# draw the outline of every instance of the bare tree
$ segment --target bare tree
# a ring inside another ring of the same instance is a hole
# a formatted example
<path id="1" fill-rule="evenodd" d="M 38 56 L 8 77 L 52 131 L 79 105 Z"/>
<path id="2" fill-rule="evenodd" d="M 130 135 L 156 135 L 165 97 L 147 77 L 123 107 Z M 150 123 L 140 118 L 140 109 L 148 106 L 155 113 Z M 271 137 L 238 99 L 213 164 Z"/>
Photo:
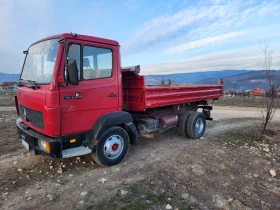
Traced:
<path id="1" fill-rule="evenodd" d="M 259 43 L 262 50 L 264 54 L 264 60 L 263 69 L 265 72 L 265 76 L 269 86 L 268 92 L 262 100 L 261 107 L 261 134 L 264 134 L 266 130 L 267 126 L 271 121 L 272 120 L 277 108 L 277 101 L 276 103 L 277 97 L 277 90 L 280 86 L 280 82 L 277 82 L 276 77 L 274 73 L 271 69 L 273 58 L 274 50 L 269 49 L 270 39 L 265 39 L 264 43 L 263 45 L 260 41 Z M 279 63 L 278 65 L 278 70 L 279 68 Z"/>
<path id="2" fill-rule="evenodd" d="M 171 79 L 168 79 L 168 86 L 171 86 L 172 84 L 172 83 Z"/>

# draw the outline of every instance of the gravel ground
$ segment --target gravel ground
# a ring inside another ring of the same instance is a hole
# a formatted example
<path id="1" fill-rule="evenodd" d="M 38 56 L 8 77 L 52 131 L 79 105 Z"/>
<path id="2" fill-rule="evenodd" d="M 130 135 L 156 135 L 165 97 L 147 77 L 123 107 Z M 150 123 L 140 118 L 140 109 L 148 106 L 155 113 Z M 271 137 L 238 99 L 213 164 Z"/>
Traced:
<path id="1" fill-rule="evenodd" d="M 48 157 L 30 155 L 18 141 L 15 126 L 16 113 L 13 109 L 5 108 L 0 108 L 0 166 L 1 170 L 0 177 L 0 209 L 166 209 L 171 207 L 181 209 L 280 209 L 280 156 L 279 147 L 280 135 L 279 122 L 270 125 L 270 132 L 259 143 L 253 140 L 255 121 L 252 114 L 255 110 L 246 108 L 242 109 L 214 107 L 213 116 L 215 121 L 209 122 L 204 138 L 197 140 L 189 140 L 179 135 L 176 129 L 156 135 L 154 139 L 141 139 L 141 143 L 136 147 L 132 146 L 126 160 L 119 165 L 108 168 L 100 167 L 93 162 L 90 155 L 74 158 L 54 160 Z M 270 169 L 276 172 L 275 178 L 270 175 Z"/>

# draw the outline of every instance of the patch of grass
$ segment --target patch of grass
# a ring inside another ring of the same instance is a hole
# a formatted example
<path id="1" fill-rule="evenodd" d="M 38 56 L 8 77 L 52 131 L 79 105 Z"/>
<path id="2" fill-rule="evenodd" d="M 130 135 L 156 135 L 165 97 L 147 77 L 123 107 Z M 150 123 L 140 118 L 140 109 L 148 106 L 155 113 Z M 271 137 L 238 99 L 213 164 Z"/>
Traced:
<path id="1" fill-rule="evenodd" d="M 260 139 L 256 139 L 255 135 L 257 131 L 257 127 L 253 126 L 249 126 L 242 128 L 235 129 L 225 133 L 221 134 L 217 140 L 221 142 L 222 143 L 224 147 L 231 148 L 243 148 L 247 149 L 253 153 L 255 153 L 260 156 L 261 155 L 262 155 L 275 158 L 279 158 L 280 154 L 280 134 L 279 123 L 270 123 L 269 126 L 265 135 L 262 135 Z"/>
<path id="2" fill-rule="evenodd" d="M 132 185 L 123 185 L 121 189 L 128 191 L 128 193 L 124 195 L 120 195 L 120 190 L 116 196 L 111 200 L 113 200 L 109 205 L 104 203 L 98 206 L 97 205 L 97 209 L 115 209 L 124 210 L 129 209 L 133 210 L 152 209 L 165 209 L 167 204 L 170 204 L 174 209 L 180 207 L 180 209 L 190 210 L 195 208 L 197 206 L 194 204 L 187 204 L 183 199 L 176 196 L 176 193 L 171 190 L 164 191 L 160 186 L 156 184 L 152 184 L 146 181 L 140 181 Z"/>
<path id="3" fill-rule="evenodd" d="M 240 128 L 232 130 L 224 134 L 224 140 L 227 141 L 232 141 L 239 145 L 243 145 L 245 143 L 243 142 L 250 144 L 254 141 L 254 137 L 255 127 L 253 126 L 246 126 L 246 128 Z"/>
<path id="4" fill-rule="evenodd" d="M 172 195 L 170 195 L 166 193 L 157 193 L 155 190 L 153 185 L 142 182 L 143 183 L 138 183 L 134 185 L 129 187 L 128 190 L 129 194 L 125 195 L 126 196 L 121 196 L 119 205 L 120 209 L 133 209 L 137 210 L 144 209 L 155 206 L 162 205 L 166 204 L 169 201 L 167 200 L 172 198 Z"/>

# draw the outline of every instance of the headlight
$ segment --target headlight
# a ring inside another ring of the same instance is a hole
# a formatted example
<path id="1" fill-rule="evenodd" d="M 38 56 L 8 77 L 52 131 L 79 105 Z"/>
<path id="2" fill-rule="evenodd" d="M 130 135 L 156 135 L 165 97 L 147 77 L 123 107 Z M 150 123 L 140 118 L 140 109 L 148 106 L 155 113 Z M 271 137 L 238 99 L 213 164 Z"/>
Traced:
<path id="1" fill-rule="evenodd" d="M 38 139 L 38 144 L 39 148 L 48 152 L 50 152 L 50 147 L 49 142 L 43 141 L 45 140 Z"/>

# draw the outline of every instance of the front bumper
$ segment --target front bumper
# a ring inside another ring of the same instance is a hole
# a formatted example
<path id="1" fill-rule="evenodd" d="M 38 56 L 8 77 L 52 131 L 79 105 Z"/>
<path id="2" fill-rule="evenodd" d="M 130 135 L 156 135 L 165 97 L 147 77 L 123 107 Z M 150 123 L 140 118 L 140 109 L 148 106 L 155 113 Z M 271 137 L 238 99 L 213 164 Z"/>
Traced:
<path id="1" fill-rule="evenodd" d="M 46 136 L 38 133 L 33 130 L 22 122 L 21 118 L 17 118 L 16 124 L 17 126 L 18 132 L 20 139 L 23 139 L 29 146 L 29 152 L 34 153 L 32 154 L 38 155 L 40 154 L 49 156 L 55 158 L 62 158 L 62 143 L 60 139 L 57 139 Z M 39 148 L 38 143 L 39 138 L 40 139 L 50 143 L 50 152 L 45 151 Z"/>

